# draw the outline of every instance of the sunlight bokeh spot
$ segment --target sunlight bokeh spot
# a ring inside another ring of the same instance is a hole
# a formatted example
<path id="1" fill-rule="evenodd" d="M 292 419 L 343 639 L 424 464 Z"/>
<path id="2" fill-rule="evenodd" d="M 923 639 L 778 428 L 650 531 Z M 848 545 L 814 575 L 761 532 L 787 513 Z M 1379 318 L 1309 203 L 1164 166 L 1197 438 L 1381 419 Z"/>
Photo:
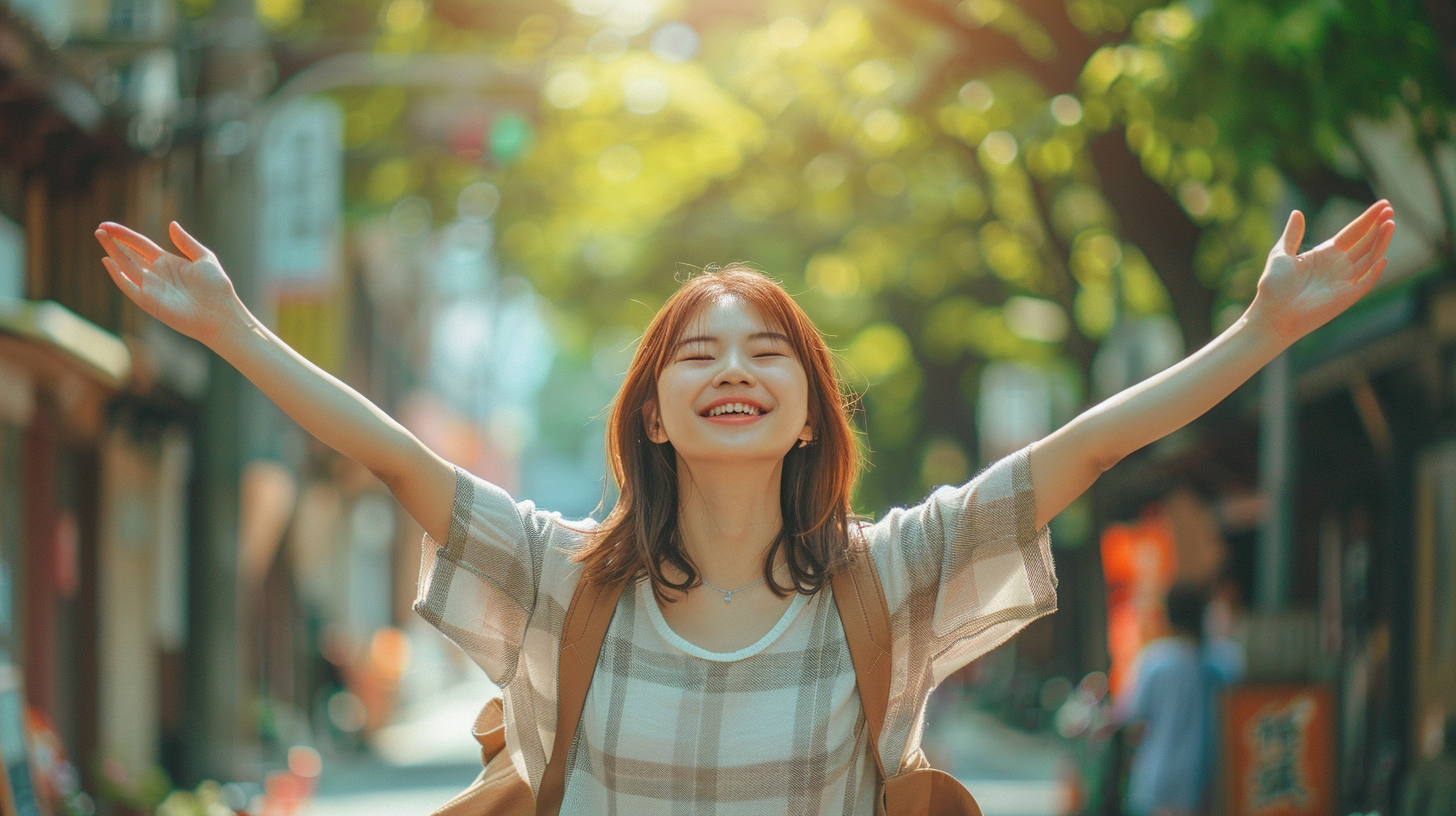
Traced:
<path id="1" fill-rule="evenodd" d="M 790 16 L 783 16 L 771 23 L 768 29 L 768 35 L 770 42 L 781 48 L 788 49 L 796 48 L 804 44 L 808 40 L 809 30 L 805 23 L 796 17 Z"/>
<path id="2" fill-rule="evenodd" d="M 424 0 L 391 0 L 385 8 L 383 17 L 386 29 L 392 33 L 401 34 L 411 31 L 423 21 L 427 11 L 427 7 Z"/>
<path id="3" fill-rule="evenodd" d="M 547 101 L 553 106 L 563 109 L 571 109 L 579 107 L 585 102 L 591 93 L 592 83 L 590 79 L 585 73 L 575 70 L 568 70 L 556 74 L 547 82 L 545 92 Z"/>
<path id="4" fill-rule="evenodd" d="M 1052 225 L 1063 238 L 1071 239 L 1089 228 L 1110 226 L 1111 214 L 1104 200 L 1096 188 L 1081 184 L 1070 184 L 1058 192 L 1052 206 Z"/>
<path id="5" fill-rule="evenodd" d="M 1066 126 L 1073 126 L 1081 122 L 1083 114 L 1082 106 L 1075 96 L 1068 94 L 1060 94 L 1052 98 L 1049 108 L 1053 117 L 1059 124 Z"/>
<path id="6" fill-rule="evenodd" d="M 1178 199 L 1186 211 L 1196 219 L 1203 220 L 1208 216 L 1211 204 L 1211 197 L 1206 187 L 1198 181 L 1190 178 L 1181 183 L 1178 188 Z"/>
<path id="7" fill-rule="evenodd" d="M 911 347 L 908 339 L 899 327 L 889 322 L 880 322 L 871 325 L 860 331 L 851 342 L 845 354 L 858 373 L 873 384 L 882 380 L 908 364 L 911 357 Z M 884 396 L 895 396 L 887 392 Z"/>
<path id="8" fill-rule="evenodd" d="M 499 190 L 491 183 L 482 181 L 468 185 L 461 192 L 457 199 L 457 214 L 461 219 L 471 221 L 484 221 L 490 219 L 495 213 L 501 201 Z"/>
<path id="9" fill-rule="evenodd" d="M 1064 142 L 1058 139 L 1053 139 L 1029 149 L 1027 159 L 1028 168 L 1040 178 L 1045 180 L 1068 173 L 1073 168 L 1074 154 L 1070 147 Z"/>
<path id="10" fill-rule="evenodd" d="M 1012 232 L 999 222 L 993 221 L 984 226 L 981 232 L 981 249 L 986 263 L 997 276 L 1009 283 L 1024 284 L 1031 282 L 1033 273 L 1039 262 L 1034 252 L 1021 237 Z"/>
<path id="11" fill-rule="evenodd" d="M 975 27 L 983 27 L 996 21 L 1005 11 L 1005 0 L 963 0 L 956 8 L 957 15 Z"/>
<path id="12" fill-rule="evenodd" d="M 806 269 L 806 279 L 809 286 L 820 290 L 827 295 L 839 297 L 854 293 L 859 287 L 859 271 L 853 261 L 841 254 L 832 252 L 816 254 L 809 262 Z"/>
<path id="13" fill-rule="evenodd" d="M 989 85 L 981 80 L 972 80 L 962 85 L 957 95 L 961 103 L 977 113 L 983 113 L 990 109 L 995 101 L 995 96 Z"/>
<path id="14" fill-rule="evenodd" d="M 587 53 L 601 62 L 611 62 L 623 56 L 626 52 L 628 45 L 627 37 L 620 31 L 614 28 L 608 28 L 597 32 L 587 42 Z"/>
<path id="15" fill-rule="evenodd" d="M 694 58 L 699 52 L 701 45 L 698 33 L 692 26 L 682 22 L 673 22 L 661 26 L 652 36 L 649 48 L 657 56 L 665 62 L 674 63 L 684 63 Z"/>
<path id="16" fill-rule="evenodd" d="M 1046 343 L 1056 343 L 1065 338 L 1069 327 L 1067 316 L 1059 305 L 1047 300 L 1022 296 L 1014 296 L 1006 301 L 1004 308 L 1007 324 L 1012 332 L 1023 339 Z"/>
<path id="17" fill-rule="evenodd" d="M 865 132 L 872 140 L 882 143 L 892 143 L 901 135 L 903 128 L 901 117 L 893 111 L 884 108 L 880 108 L 873 111 L 865 117 L 863 125 Z"/>
<path id="18" fill-rule="evenodd" d="M 634 113 L 644 115 L 658 112 L 667 104 L 669 97 L 669 89 L 660 77 L 653 76 L 635 78 L 628 82 L 624 91 L 624 102 L 627 109 Z"/>
<path id="19" fill-rule="evenodd" d="M 844 181 L 848 171 L 848 164 L 844 157 L 837 153 L 823 153 L 811 159 L 804 167 L 804 177 L 812 189 L 823 192 L 835 189 Z"/>
<path id="20" fill-rule="evenodd" d="M 851 70 L 847 78 L 849 89 L 862 96 L 873 96 L 885 92 L 894 84 L 895 76 L 889 65 L 882 59 L 872 59 L 860 63 Z"/>
<path id="21" fill-rule="evenodd" d="M 1122 261 L 1122 252 L 1120 243 L 1110 234 L 1100 231 L 1090 231 L 1080 235 L 1074 244 L 1070 264 L 1073 275 L 1084 286 L 1104 283 L 1110 280 L 1113 269 Z"/>
<path id="22" fill-rule="evenodd" d="M 994 131 L 986 136 L 981 146 L 987 157 L 998 164 L 1008 165 L 1016 159 L 1018 152 L 1018 146 L 1015 137 L 1005 131 Z"/>
<path id="23" fill-rule="evenodd" d="M 1128 245 L 1125 249 L 1122 267 L 1122 291 L 1124 302 L 1131 313 L 1139 315 L 1163 314 L 1171 310 L 1171 299 L 1163 283 L 1143 253 L 1136 246 Z"/>
<path id="24" fill-rule="evenodd" d="M 1100 339 L 1110 331 L 1116 319 L 1116 303 L 1112 285 L 1105 283 L 1085 284 L 1077 293 L 1074 303 L 1074 317 L 1077 325 L 1083 334 L 1091 338 Z"/>
<path id="25" fill-rule="evenodd" d="M 413 166 L 408 159 L 398 158 L 381 162 L 370 173 L 367 185 L 367 194 L 372 201 L 379 204 L 394 202 L 413 190 L 416 182 Z"/>
<path id="26" fill-rule="evenodd" d="M 289 25 L 298 19 L 302 11 L 302 0 L 255 0 L 255 13 L 259 20 L 267 27 L 276 29 Z"/>
<path id="27" fill-rule="evenodd" d="M 602 177 L 613 182 L 626 182 L 636 177 L 642 169 L 642 160 L 639 151 L 630 144 L 617 144 L 603 150 L 598 159 L 597 166 Z"/>
<path id="28" fill-rule="evenodd" d="M 555 37 L 558 31 L 558 24 L 555 18 L 546 14 L 535 14 L 525 18 L 517 28 L 517 43 L 520 48 L 532 52 L 537 51 L 550 43 Z"/>

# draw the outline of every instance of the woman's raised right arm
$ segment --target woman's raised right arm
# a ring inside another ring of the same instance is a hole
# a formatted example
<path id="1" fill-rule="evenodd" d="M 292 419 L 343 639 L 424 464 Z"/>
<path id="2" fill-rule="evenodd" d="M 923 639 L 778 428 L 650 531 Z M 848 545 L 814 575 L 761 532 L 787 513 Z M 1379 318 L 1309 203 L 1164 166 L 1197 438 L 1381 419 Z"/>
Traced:
<path id="1" fill-rule="evenodd" d="M 202 342 L 234 366 L 297 423 L 327 445 L 360 463 L 383 481 L 407 512 L 439 543 L 447 540 L 455 490 L 454 468 L 366 398 L 290 349 L 246 309 L 213 253 L 172 222 L 169 234 L 186 258 L 165 251 L 144 236 L 118 224 L 103 223 L 95 235 L 109 256 L 102 261 L 116 285 L 145 311 L 172 328 Z"/>

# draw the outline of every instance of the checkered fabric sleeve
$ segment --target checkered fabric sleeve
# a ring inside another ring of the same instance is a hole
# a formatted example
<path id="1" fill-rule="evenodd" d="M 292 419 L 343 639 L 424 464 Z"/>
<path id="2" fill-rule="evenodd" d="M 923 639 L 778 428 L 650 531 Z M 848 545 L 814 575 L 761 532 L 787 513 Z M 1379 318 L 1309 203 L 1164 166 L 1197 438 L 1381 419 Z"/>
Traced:
<path id="1" fill-rule="evenodd" d="M 1028 447 L 1001 459 L 960 487 L 940 487 L 923 502 L 911 508 L 893 510 L 869 530 L 892 618 L 892 633 L 899 651 L 896 658 L 907 677 L 908 693 L 926 693 L 948 675 L 1006 640 L 1031 621 L 1056 609 L 1056 582 L 1047 528 L 1035 528 L 1035 506 Z"/>
<path id="2" fill-rule="evenodd" d="M 531 501 L 516 502 L 503 490 L 456 467 L 456 494 L 447 540 L 442 547 L 427 534 L 414 610 L 462 648 L 498 686 L 506 687 L 515 676 L 527 628 L 538 601 L 545 552 L 565 530 L 558 514 L 537 510 Z"/>

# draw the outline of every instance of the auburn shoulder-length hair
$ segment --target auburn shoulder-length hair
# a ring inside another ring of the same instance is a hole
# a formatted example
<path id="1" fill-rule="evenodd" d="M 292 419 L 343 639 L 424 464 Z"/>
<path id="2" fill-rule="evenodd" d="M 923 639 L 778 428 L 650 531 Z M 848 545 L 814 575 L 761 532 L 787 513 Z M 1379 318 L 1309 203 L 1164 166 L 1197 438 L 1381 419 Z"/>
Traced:
<path id="1" fill-rule="evenodd" d="M 784 457 L 780 497 L 783 526 L 768 550 L 764 565 L 765 582 L 780 598 L 793 591 L 811 595 L 821 589 L 847 556 L 852 526 L 850 496 L 860 465 L 859 443 L 848 418 L 853 399 L 837 379 L 831 352 L 813 323 L 779 283 L 746 265 L 733 264 L 721 269 L 712 267 L 688 280 L 671 296 L 646 329 L 611 408 L 606 435 L 607 459 L 619 491 L 618 501 L 578 556 L 587 577 L 602 582 L 636 579 L 645 574 L 651 578 L 656 596 L 666 602 L 665 588 L 686 592 L 702 582 L 695 565 L 683 548 L 679 527 L 678 461 L 670 442 L 656 443 L 649 438 L 643 408 L 657 396 L 656 385 L 678 341 L 704 307 L 723 298 L 735 298 L 754 308 L 768 325 L 785 333 L 806 373 L 808 384 L 808 421 L 814 436 L 813 444 L 792 447 Z M 793 581 L 790 586 L 779 585 L 771 569 L 782 549 Z M 685 576 L 680 582 L 667 579 L 663 565 L 670 564 Z"/>

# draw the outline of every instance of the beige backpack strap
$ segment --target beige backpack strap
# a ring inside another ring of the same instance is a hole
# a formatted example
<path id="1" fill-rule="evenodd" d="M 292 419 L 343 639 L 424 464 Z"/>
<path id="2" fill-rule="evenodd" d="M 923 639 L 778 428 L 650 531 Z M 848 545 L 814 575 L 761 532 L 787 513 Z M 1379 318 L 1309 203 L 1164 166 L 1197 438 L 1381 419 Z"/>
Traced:
<path id="1" fill-rule="evenodd" d="M 567 758 L 581 715 L 605 636 L 625 583 L 621 582 L 604 586 L 583 577 L 578 583 L 566 613 L 559 650 L 557 701 L 557 726 L 553 746 L 536 801 L 536 816 L 557 816 L 563 800 Z"/>
<path id="2" fill-rule="evenodd" d="M 882 781 L 889 776 L 882 763 L 877 741 L 883 730 L 889 698 L 891 674 L 891 651 L 890 618 L 883 590 L 870 553 L 861 542 L 851 547 L 849 561 L 832 576 L 831 585 L 853 664 L 861 703 L 865 715 L 871 752 Z"/>

